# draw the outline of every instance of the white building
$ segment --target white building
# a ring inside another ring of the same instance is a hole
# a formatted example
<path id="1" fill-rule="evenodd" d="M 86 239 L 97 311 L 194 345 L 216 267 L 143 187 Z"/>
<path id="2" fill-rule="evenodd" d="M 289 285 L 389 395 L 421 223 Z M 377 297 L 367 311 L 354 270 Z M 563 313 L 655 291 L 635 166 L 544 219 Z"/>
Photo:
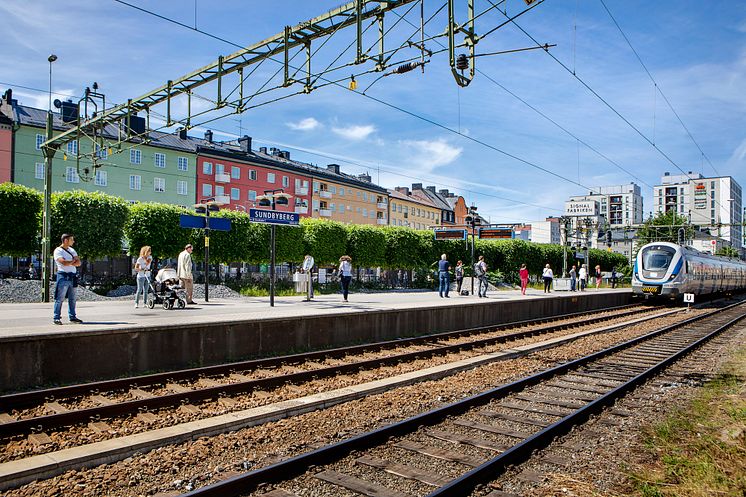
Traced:
<path id="1" fill-rule="evenodd" d="M 742 191 L 740 186 L 731 176 L 707 178 L 698 173 L 672 175 L 666 172 L 661 180 L 661 185 L 654 186 L 654 208 L 656 213 L 672 211 L 689 219 L 693 225 L 708 228 L 711 235 L 724 240 L 733 247 L 740 250 L 742 246 Z"/>
<path id="2" fill-rule="evenodd" d="M 640 187 L 633 182 L 625 185 L 609 186 L 602 186 L 597 188 L 585 195 L 571 197 L 569 202 L 594 201 L 598 203 L 598 215 L 602 216 L 611 228 L 617 228 L 643 223 L 643 200 Z"/>
<path id="3" fill-rule="evenodd" d="M 530 240 L 535 243 L 550 244 L 562 244 L 560 222 L 559 218 L 548 218 L 544 221 L 530 222 Z"/>

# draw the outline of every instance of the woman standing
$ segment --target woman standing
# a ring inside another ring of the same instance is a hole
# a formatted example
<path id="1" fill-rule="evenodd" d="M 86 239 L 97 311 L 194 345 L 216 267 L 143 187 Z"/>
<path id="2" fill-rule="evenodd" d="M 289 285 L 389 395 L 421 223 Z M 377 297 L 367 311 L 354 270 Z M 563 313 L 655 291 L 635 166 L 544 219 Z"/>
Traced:
<path id="1" fill-rule="evenodd" d="M 343 255 L 340 259 L 339 269 L 338 269 L 343 292 L 344 302 L 348 301 L 349 286 L 351 281 L 352 275 L 352 271 L 351 258 L 347 255 Z"/>
<path id="2" fill-rule="evenodd" d="M 595 266 L 596 278 L 596 288 L 599 289 L 602 282 L 602 274 L 600 265 Z"/>
<path id="3" fill-rule="evenodd" d="M 542 276 L 544 281 L 544 293 L 551 293 L 551 288 L 553 277 L 553 273 L 551 268 L 549 264 L 547 264 L 543 270 Z"/>
<path id="4" fill-rule="evenodd" d="M 523 295 L 525 295 L 529 277 L 529 272 L 527 268 L 525 263 L 520 266 L 519 274 L 521 285 L 521 291 Z"/>
<path id="5" fill-rule="evenodd" d="M 461 295 L 461 289 L 463 280 L 464 272 L 463 264 L 461 260 L 458 260 L 454 272 L 457 285 L 457 295 Z"/>
<path id="6" fill-rule="evenodd" d="M 137 288 L 135 296 L 135 308 L 139 308 L 139 302 L 141 291 L 143 298 L 143 304 L 147 306 L 147 299 L 149 287 L 149 281 L 152 258 L 150 246 L 143 246 L 134 267 L 137 277 L 136 275 Z"/>
<path id="7" fill-rule="evenodd" d="M 585 264 L 582 264 L 578 275 L 580 283 L 580 291 L 584 291 L 586 289 L 587 283 L 587 278 L 588 276 L 586 266 Z"/>

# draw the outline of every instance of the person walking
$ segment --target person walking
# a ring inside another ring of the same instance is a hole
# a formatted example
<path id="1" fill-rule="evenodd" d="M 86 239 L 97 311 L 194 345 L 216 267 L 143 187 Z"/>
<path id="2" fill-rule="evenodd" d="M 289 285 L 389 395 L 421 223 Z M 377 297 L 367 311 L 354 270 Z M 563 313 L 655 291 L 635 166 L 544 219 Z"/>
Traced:
<path id="1" fill-rule="evenodd" d="M 192 244 L 187 244 L 182 252 L 178 255 L 177 270 L 177 275 L 180 281 L 180 285 L 184 287 L 187 297 L 187 304 L 196 304 L 193 300 L 193 277 L 192 268 L 193 264 L 191 256 L 193 249 Z"/>
<path id="2" fill-rule="evenodd" d="M 32 262 L 31 264 L 30 262 L 28 270 L 28 275 L 29 279 L 33 280 L 36 279 L 37 275 L 36 269 Z"/>
<path id="3" fill-rule="evenodd" d="M 348 302 L 349 287 L 352 277 L 352 270 L 351 257 L 346 254 L 339 258 L 340 262 L 338 270 L 340 277 L 341 284 L 343 293 L 344 302 Z"/>
<path id="4" fill-rule="evenodd" d="M 445 293 L 445 298 L 449 298 L 449 288 L 450 284 L 449 277 L 450 264 L 447 258 L 446 254 L 442 254 L 440 261 L 438 261 L 439 289 L 439 296 L 443 299 Z"/>
<path id="5" fill-rule="evenodd" d="M 553 277 L 553 273 L 550 264 L 546 264 L 545 268 L 543 270 L 542 275 L 544 282 L 544 293 L 551 293 L 551 289 Z"/>
<path id="6" fill-rule="evenodd" d="M 478 292 L 478 296 L 486 298 L 486 294 L 488 286 L 487 267 L 486 263 L 484 260 L 484 256 L 480 254 L 478 261 L 475 265 L 474 270 L 475 275 L 479 281 Z"/>
<path id="7" fill-rule="evenodd" d="M 454 270 L 455 279 L 457 284 L 457 294 L 461 296 L 461 290 L 463 281 L 464 273 L 463 262 L 459 259 L 456 266 Z"/>
<path id="8" fill-rule="evenodd" d="M 577 266 L 573 265 L 569 273 L 570 279 L 570 286 L 571 286 L 570 290 L 574 292 L 575 290 L 576 292 L 577 276 L 576 267 Z"/>
<path id="9" fill-rule="evenodd" d="M 151 246 L 143 246 L 140 251 L 139 256 L 134 266 L 136 274 L 137 289 L 136 291 L 134 308 L 139 308 L 140 295 L 142 294 L 143 300 L 143 305 L 147 305 L 147 300 L 149 288 L 151 269 L 152 257 Z"/>
<path id="10" fill-rule="evenodd" d="M 525 263 L 520 266 L 519 274 L 522 294 L 525 295 L 526 293 L 526 289 L 528 284 L 529 276 L 529 272 L 527 268 Z"/>
<path id="11" fill-rule="evenodd" d="M 81 264 L 80 258 L 77 253 L 72 247 L 75 241 L 73 234 L 63 234 L 61 237 L 61 245 L 54 250 L 53 257 L 56 265 L 57 273 L 54 298 L 53 323 L 56 325 L 62 325 L 61 316 L 61 311 L 63 303 L 66 297 L 68 301 L 68 314 L 70 323 L 82 323 L 83 321 L 76 317 L 76 305 L 77 269 Z"/>
<path id="12" fill-rule="evenodd" d="M 602 274 L 600 265 L 595 266 L 596 282 L 596 288 L 599 289 L 602 282 Z"/>
<path id="13" fill-rule="evenodd" d="M 587 286 L 587 278 L 588 276 L 586 266 L 585 264 L 582 264 L 580 270 L 579 268 L 579 273 L 580 291 L 585 291 L 585 290 Z"/>
<path id="14" fill-rule="evenodd" d="M 611 288 L 613 289 L 617 287 L 618 283 L 618 274 L 615 269 L 616 268 L 612 268 L 611 275 Z"/>

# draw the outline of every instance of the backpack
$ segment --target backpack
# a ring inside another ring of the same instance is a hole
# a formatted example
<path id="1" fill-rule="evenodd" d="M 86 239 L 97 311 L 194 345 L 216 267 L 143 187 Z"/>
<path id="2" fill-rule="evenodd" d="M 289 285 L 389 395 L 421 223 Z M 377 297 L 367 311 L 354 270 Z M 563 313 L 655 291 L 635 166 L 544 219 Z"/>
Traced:
<path id="1" fill-rule="evenodd" d="M 484 276 L 485 273 L 480 263 L 476 263 L 474 266 L 474 272 L 475 276 L 480 277 Z"/>

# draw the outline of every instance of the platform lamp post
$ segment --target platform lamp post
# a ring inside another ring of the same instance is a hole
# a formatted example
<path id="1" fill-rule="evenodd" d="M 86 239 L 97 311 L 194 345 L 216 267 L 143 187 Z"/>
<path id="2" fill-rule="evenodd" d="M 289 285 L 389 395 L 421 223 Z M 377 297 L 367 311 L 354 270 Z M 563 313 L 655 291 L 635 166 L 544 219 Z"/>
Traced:
<path id="1" fill-rule="evenodd" d="M 256 197 L 258 206 L 263 207 L 270 207 L 272 211 L 279 205 L 288 205 L 289 200 L 292 196 L 284 192 L 283 188 L 274 190 L 265 190 L 263 195 Z M 271 223 L 270 228 L 270 306 L 274 307 L 275 285 L 275 275 L 276 253 L 275 247 L 276 241 L 276 226 Z"/>
<path id="2" fill-rule="evenodd" d="M 195 204 L 195 212 L 199 214 L 205 214 L 205 228 L 204 251 L 205 280 L 204 284 L 205 302 L 209 302 L 209 254 L 210 232 L 210 225 L 209 221 L 210 217 L 210 212 L 214 212 L 219 211 L 221 205 L 216 202 L 214 197 L 200 199 L 200 203 Z"/>
<path id="3" fill-rule="evenodd" d="M 42 302 L 50 302 L 51 257 L 51 202 L 52 180 L 52 166 L 53 158 L 57 149 L 47 145 L 45 145 L 42 150 L 45 158 L 45 170 L 43 190 L 44 195 L 43 200 L 43 224 L 42 247 Z M 49 101 L 46 126 L 46 141 L 52 140 L 53 134 L 52 93 L 52 65 L 57 59 L 56 55 L 52 54 L 48 57 L 49 69 Z"/>
<path id="4" fill-rule="evenodd" d="M 468 208 L 467 213 L 464 219 L 466 224 L 471 227 L 471 267 L 472 271 L 471 284 L 471 294 L 473 297 L 474 283 L 474 269 L 476 261 L 475 260 L 475 227 L 479 224 L 479 220 L 477 212 L 477 208 L 474 204 Z"/>

